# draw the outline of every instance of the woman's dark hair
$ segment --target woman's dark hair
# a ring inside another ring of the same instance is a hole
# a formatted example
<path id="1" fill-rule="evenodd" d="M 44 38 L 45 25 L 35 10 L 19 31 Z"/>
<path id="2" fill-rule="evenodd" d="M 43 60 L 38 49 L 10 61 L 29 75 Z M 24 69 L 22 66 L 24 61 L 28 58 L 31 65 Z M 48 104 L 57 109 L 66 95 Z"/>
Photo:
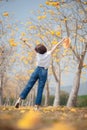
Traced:
<path id="1" fill-rule="evenodd" d="M 44 54 L 46 51 L 47 53 L 47 48 L 42 44 L 38 44 L 35 48 L 35 50 L 37 53 Z"/>

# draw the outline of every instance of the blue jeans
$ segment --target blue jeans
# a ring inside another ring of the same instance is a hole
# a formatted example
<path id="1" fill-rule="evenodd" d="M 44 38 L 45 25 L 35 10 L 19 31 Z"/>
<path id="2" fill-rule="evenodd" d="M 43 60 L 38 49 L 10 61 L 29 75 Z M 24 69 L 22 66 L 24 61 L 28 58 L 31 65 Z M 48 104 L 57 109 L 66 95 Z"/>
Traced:
<path id="1" fill-rule="evenodd" d="M 40 105 L 42 100 L 42 95 L 45 84 L 47 79 L 48 69 L 46 69 L 43 67 L 37 67 L 33 73 L 32 74 L 29 81 L 28 82 L 26 86 L 20 95 L 21 100 L 22 99 L 25 99 L 30 91 L 33 87 L 36 81 L 38 80 L 38 86 L 37 95 L 35 103 L 36 105 Z"/>

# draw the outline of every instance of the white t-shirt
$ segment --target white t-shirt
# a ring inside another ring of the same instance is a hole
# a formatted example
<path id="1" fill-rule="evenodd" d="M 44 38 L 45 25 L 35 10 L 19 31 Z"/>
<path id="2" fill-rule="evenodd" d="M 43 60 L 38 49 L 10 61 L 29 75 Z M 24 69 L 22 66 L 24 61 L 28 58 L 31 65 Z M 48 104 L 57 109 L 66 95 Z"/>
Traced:
<path id="1" fill-rule="evenodd" d="M 37 66 L 43 67 L 47 69 L 50 65 L 51 59 L 51 51 L 47 51 L 46 53 L 42 54 L 37 53 Z"/>

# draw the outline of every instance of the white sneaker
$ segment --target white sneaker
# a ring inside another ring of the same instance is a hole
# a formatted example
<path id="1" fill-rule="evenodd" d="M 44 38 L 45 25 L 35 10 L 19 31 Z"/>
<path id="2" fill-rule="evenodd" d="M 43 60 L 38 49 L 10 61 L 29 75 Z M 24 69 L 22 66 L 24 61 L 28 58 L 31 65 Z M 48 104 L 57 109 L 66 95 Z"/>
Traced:
<path id="1" fill-rule="evenodd" d="M 19 108 L 21 99 L 19 98 L 15 104 L 15 108 Z"/>
<path id="2" fill-rule="evenodd" d="M 35 105 L 34 110 L 36 111 L 40 110 L 39 105 Z"/>
<path id="3" fill-rule="evenodd" d="M 15 108 L 19 108 L 19 102 L 16 102 L 15 107 Z"/>

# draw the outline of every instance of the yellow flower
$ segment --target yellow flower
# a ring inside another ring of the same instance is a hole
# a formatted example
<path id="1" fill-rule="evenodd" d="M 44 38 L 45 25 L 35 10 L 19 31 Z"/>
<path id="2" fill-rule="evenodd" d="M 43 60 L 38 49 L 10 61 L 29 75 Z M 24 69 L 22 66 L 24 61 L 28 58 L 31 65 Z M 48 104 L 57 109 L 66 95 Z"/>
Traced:
<path id="1" fill-rule="evenodd" d="M 67 21 L 67 18 L 64 18 L 64 21 Z"/>
<path id="2" fill-rule="evenodd" d="M 46 17 L 46 15 L 42 15 L 44 16 L 39 16 L 37 17 L 39 21 L 40 20 L 47 18 Z"/>
<path id="3" fill-rule="evenodd" d="M 27 24 L 31 24 L 33 23 L 29 21 L 28 23 L 27 21 Z"/>
<path id="4" fill-rule="evenodd" d="M 27 60 L 23 60 L 24 64 L 28 64 L 28 61 Z"/>
<path id="5" fill-rule="evenodd" d="M 53 125 L 52 130 L 59 130 L 57 129 L 62 130 L 75 130 L 70 124 L 66 124 L 66 123 L 61 122 L 59 123 L 54 124 L 54 127 Z"/>
<path id="6" fill-rule="evenodd" d="M 9 40 L 10 45 L 15 47 L 16 45 L 17 47 L 17 44 L 14 40 L 13 38 Z"/>
<path id="7" fill-rule="evenodd" d="M 76 112 L 76 109 L 75 108 L 71 108 L 71 112 Z"/>
<path id="8" fill-rule="evenodd" d="M 57 44 L 58 42 L 55 38 L 51 43 L 53 44 Z"/>
<path id="9" fill-rule="evenodd" d="M 4 110 L 2 111 L 6 110 L 5 106 L 2 110 Z"/>
<path id="10" fill-rule="evenodd" d="M 82 3 L 87 4 L 86 0 L 85 2 Z"/>
<path id="11" fill-rule="evenodd" d="M 47 4 L 45 5 L 49 5 L 49 2 L 48 1 L 44 2 Z"/>
<path id="12" fill-rule="evenodd" d="M 26 110 L 21 110 L 20 113 L 24 113 L 25 111 Z"/>
<path id="13" fill-rule="evenodd" d="M 52 6 L 59 6 L 59 2 L 52 2 Z"/>
<path id="14" fill-rule="evenodd" d="M 47 11 L 52 15 L 54 15 L 56 13 L 52 10 Z"/>
<path id="15" fill-rule="evenodd" d="M 41 20 L 41 16 L 36 17 L 39 19 L 37 20 Z"/>
<path id="16" fill-rule="evenodd" d="M 39 112 L 33 111 L 32 110 L 24 114 L 24 116 L 18 121 L 17 125 L 19 129 L 31 129 L 37 126 L 37 124 L 39 124 L 41 116 Z"/>
<path id="17" fill-rule="evenodd" d="M 80 42 L 84 42 L 84 38 L 80 37 L 79 38 Z"/>
<path id="18" fill-rule="evenodd" d="M 36 29 L 36 26 L 33 26 L 33 25 L 28 28 L 32 29 Z"/>
<path id="19" fill-rule="evenodd" d="M 21 36 L 25 36 L 26 35 L 24 31 L 23 33 L 22 31 Z"/>
<path id="20" fill-rule="evenodd" d="M 50 6 L 59 6 L 59 2 L 53 1 L 48 1 L 50 2 L 46 1 L 46 4 Z"/>
<path id="21" fill-rule="evenodd" d="M 56 33 L 53 31 L 49 32 L 53 35 Z"/>
<path id="22" fill-rule="evenodd" d="M 35 70 L 31 69 L 29 70 L 28 71 L 29 74 L 33 72 Z"/>
<path id="23" fill-rule="evenodd" d="M 62 34 L 59 32 L 60 31 L 56 32 L 56 36 L 60 36 Z"/>
<path id="24" fill-rule="evenodd" d="M 61 60 L 59 59 L 54 60 L 57 62 L 58 62 Z"/>
<path id="25" fill-rule="evenodd" d="M 43 7 L 43 5 L 41 4 L 38 6 Z"/>
<path id="26" fill-rule="evenodd" d="M 80 25 L 78 25 L 78 29 L 81 29 L 83 27 Z"/>
<path id="27" fill-rule="evenodd" d="M 58 55 L 55 53 L 53 53 L 53 57 L 56 57 Z"/>
<path id="28" fill-rule="evenodd" d="M 8 12 L 4 12 L 3 15 L 4 16 L 9 16 Z"/>
<path id="29" fill-rule="evenodd" d="M 40 41 L 36 40 L 36 45 L 40 44 Z"/>
<path id="30" fill-rule="evenodd" d="M 85 68 L 87 68 L 87 64 L 84 63 L 83 66 Z"/>
<path id="31" fill-rule="evenodd" d="M 42 17 L 43 19 L 46 18 L 46 15 L 43 15 Z"/>

